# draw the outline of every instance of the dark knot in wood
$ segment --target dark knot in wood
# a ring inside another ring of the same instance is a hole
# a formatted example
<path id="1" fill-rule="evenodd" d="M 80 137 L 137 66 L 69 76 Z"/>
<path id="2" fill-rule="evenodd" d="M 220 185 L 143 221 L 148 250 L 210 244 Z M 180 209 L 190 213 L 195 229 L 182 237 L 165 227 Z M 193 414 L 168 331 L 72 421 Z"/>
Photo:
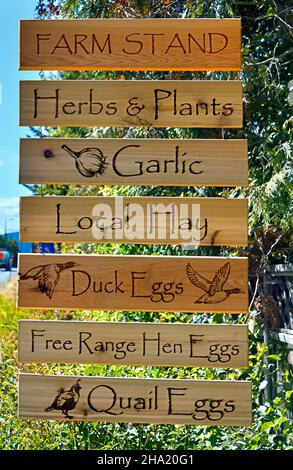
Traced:
<path id="1" fill-rule="evenodd" d="M 55 156 L 53 151 L 49 149 L 45 149 L 47 150 L 44 150 L 43 155 L 44 153 L 45 158 L 51 158 Z"/>

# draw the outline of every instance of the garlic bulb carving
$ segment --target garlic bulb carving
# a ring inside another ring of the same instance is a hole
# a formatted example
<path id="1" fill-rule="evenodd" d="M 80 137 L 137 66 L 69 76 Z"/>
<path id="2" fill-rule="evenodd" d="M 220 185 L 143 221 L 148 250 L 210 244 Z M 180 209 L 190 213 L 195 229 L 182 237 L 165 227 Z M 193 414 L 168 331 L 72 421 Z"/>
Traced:
<path id="1" fill-rule="evenodd" d="M 74 151 L 64 144 L 60 147 L 65 150 L 69 155 L 75 159 L 75 165 L 80 174 L 86 177 L 91 177 L 104 174 L 106 170 L 108 164 L 105 157 L 100 149 L 96 148 L 85 148 L 78 152 Z"/>

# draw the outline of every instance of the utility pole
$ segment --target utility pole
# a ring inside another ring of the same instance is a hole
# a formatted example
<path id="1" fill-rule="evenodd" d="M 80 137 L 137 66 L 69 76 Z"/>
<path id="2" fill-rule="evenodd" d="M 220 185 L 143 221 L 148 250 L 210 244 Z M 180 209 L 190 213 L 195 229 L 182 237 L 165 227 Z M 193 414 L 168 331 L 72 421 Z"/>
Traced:
<path id="1" fill-rule="evenodd" d="M 4 238 L 7 239 L 8 231 L 8 222 L 13 220 L 15 219 L 7 217 L 5 218 L 4 219 Z"/>

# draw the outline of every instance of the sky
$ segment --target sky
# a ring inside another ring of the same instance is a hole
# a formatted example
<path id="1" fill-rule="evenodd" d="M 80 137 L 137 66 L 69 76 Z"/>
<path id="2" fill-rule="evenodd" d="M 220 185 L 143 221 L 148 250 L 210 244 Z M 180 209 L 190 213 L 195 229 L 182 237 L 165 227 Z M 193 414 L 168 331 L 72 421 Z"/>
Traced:
<path id="1" fill-rule="evenodd" d="M 19 87 L 19 80 L 39 79 L 39 72 L 23 71 L 18 71 L 18 23 L 20 19 L 34 19 L 37 0 L 1 0 L 0 33 L 1 46 L 0 59 L 0 139 L 0 234 L 5 232 L 5 225 L 8 232 L 18 231 L 18 207 L 20 195 L 30 195 L 31 193 L 28 189 L 18 183 L 19 151 L 19 137 L 26 137 L 29 133 L 29 129 L 25 127 L 19 127 L 19 107 L 18 103 Z"/>

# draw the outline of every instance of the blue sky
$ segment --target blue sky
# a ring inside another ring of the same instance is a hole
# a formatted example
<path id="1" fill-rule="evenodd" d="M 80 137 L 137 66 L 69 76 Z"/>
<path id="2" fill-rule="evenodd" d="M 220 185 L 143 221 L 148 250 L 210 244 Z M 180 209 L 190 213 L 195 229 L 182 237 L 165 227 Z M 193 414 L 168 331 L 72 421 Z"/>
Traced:
<path id="1" fill-rule="evenodd" d="M 1 26 L 0 31 L 1 51 L 0 55 L 1 59 L 0 80 L 1 89 L 0 104 L 0 135 L 1 139 L 0 146 L 0 233 L 4 233 L 5 221 L 9 232 L 18 230 L 18 197 L 21 195 L 27 195 L 31 193 L 24 187 L 18 184 L 19 137 L 24 137 L 29 133 L 29 129 L 18 125 L 19 117 L 18 92 L 20 80 L 39 79 L 38 72 L 25 71 L 21 72 L 18 71 L 18 23 L 19 19 L 33 19 L 35 16 L 35 6 L 38 0 L 1 0 Z"/>

